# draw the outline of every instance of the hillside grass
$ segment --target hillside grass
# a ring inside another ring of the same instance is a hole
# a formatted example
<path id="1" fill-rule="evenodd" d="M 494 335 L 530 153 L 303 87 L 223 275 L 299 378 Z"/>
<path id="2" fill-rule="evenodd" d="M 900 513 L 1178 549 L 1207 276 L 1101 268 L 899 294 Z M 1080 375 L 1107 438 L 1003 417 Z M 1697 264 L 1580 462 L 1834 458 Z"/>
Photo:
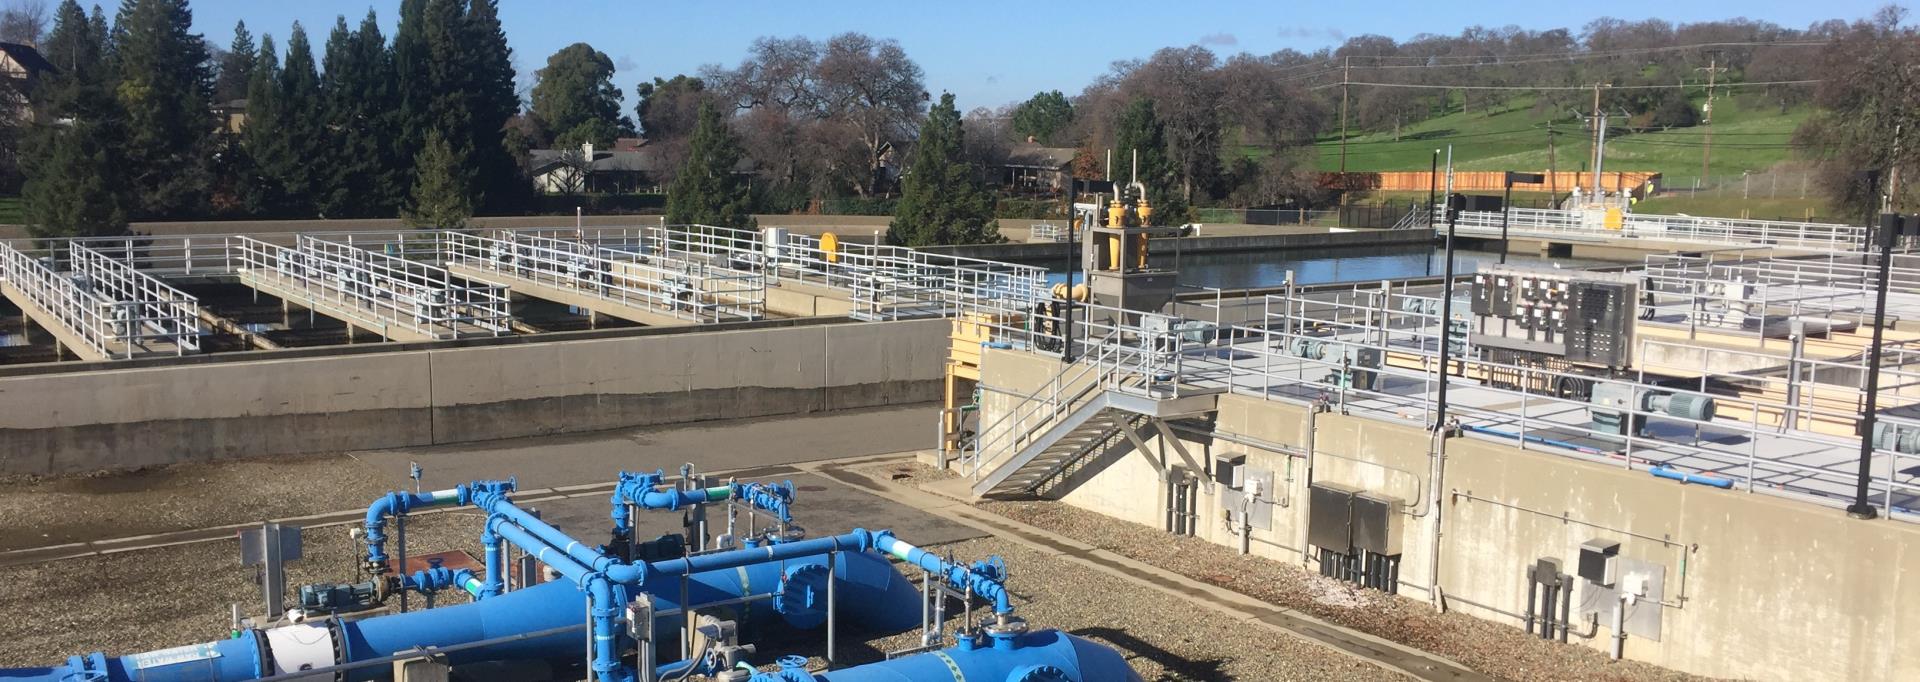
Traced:
<path id="1" fill-rule="evenodd" d="M 1347 140 L 1347 169 L 1351 171 L 1428 170 L 1434 149 L 1441 149 L 1444 164 L 1446 146 L 1452 144 L 1455 169 L 1540 171 L 1548 169 L 1548 115 L 1535 108 L 1533 97 L 1516 97 L 1497 111 L 1454 112 L 1404 127 L 1397 141 L 1391 132 L 1358 133 Z M 1790 158 L 1790 151 L 1781 145 L 1789 141 L 1794 129 L 1811 113 L 1805 106 L 1782 112 L 1775 106 L 1746 106 L 1739 98 L 1721 97 L 1716 102 L 1711 175 L 1720 176 L 1762 171 Z M 1700 174 L 1705 128 L 1699 126 L 1661 131 L 1609 135 L 1604 170 L 1661 172 L 1668 188 L 1689 187 Z M 1592 139 L 1582 120 L 1564 118 L 1552 122 L 1557 141 L 1554 167 L 1562 171 L 1587 170 L 1591 161 Z M 1318 167 L 1325 171 L 1339 170 L 1340 146 L 1336 136 L 1318 141 Z"/>

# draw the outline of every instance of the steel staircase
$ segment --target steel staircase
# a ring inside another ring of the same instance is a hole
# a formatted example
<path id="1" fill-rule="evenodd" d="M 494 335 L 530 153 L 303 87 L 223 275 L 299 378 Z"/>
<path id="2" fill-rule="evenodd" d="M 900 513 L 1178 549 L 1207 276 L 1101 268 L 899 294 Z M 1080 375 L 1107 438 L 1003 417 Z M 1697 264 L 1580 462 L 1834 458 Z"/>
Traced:
<path id="1" fill-rule="evenodd" d="M 993 423 L 984 427 L 962 458 L 962 471 L 970 476 L 975 497 L 1028 494 L 1059 479 L 1060 475 L 1125 438 L 1134 439 L 1135 430 L 1152 420 L 1186 417 L 1214 411 L 1219 392 L 1181 387 L 1163 372 L 1155 370 L 1154 352 L 1128 346 L 1111 337 L 1087 345 L 1098 353 L 1064 368 L 1041 389 L 1024 396 Z"/>

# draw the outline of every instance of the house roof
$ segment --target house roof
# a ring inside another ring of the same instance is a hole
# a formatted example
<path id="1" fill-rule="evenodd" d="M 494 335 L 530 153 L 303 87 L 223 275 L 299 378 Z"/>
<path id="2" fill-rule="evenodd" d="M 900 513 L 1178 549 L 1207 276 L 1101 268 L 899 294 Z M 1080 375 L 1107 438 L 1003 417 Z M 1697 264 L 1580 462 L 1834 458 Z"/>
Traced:
<path id="1" fill-rule="evenodd" d="M 1060 169 L 1071 163 L 1077 152 L 1076 148 L 1066 147 L 1046 147 L 1030 143 L 1020 143 L 1012 148 L 1006 161 L 1003 165 L 1009 167 L 1017 167 L 1051 169 Z"/>
<path id="2" fill-rule="evenodd" d="M 660 171 L 664 166 L 664 148 L 648 145 L 633 150 L 596 150 L 591 166 L 592 172 L 628 172 L 651 173 Z M 535 175 L 540 175 L 567 164 L 566 154 L 575 150 L 545 149 L 533 149 L 528 152 L 531 171 Z M 743 157 L 734 169 L 736 173 L 752 172 L 754 167 L 750 159 Z"/>
<path id="3" fill-rule="evenodd" d="M 38 50 L 31 46 L 16 43 L 0 42 L 0 51 L 30 73 L 53 72 L 58 70 Z"/>

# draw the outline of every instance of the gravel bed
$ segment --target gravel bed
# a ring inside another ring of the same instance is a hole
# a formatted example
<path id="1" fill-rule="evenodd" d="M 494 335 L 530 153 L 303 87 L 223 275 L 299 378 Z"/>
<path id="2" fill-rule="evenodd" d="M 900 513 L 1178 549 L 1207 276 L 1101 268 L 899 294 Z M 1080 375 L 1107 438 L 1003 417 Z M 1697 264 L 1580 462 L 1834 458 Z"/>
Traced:
<path id="1" fill-rule="evenodd" d="M 377 475 L 373 468 L 351 457 L 332 455 L 188 463 L 133 471 L 39 479 L 17 479 L 1 482 L 8 492 L 0 497 L 0 551 L 258 521 L 362 507 L 393 485 Z"/>
<path id="2" fill-rule="evenodd" d="M 941 546 L 942 554 L 951 549 L 956 558 L 970 561 L 997 554 L 1005 559 L 1010 569 L 1017 613 L 1033 627 L 1057 629 L 1115 647 L 1145 681 L 1219 680 L 1399 680 L 1411 679 L 1330 649 L 1196 609 L 1182 599 L 1150 589 L 1119 583 L 1098 571 L 1028 549 L 1023 545 L 996 538 L 983 538 Z M 914 631 L 854 644 L 839 651 L 842 664 L 881 659 L 885 652 L 918 646 L 920 633 Z M 825 665 L 817 638 L 806 645 L 774 650 L 809 656 L 815 671 Z M 960 623 L 959 612 L 950 610 L 950 628 Z M 768 647 L 763 645 L 760 657 L 770 659 Z"/>
<path id="3" fill-rule="evenodd" d="M 237 542 L 225 541 L 121 553 L 96 559 L 0 569 L 0 641 L 0 667 L 52 664 L 70 655 L 103 650 L 115 655 L 219 639 L 229 630 L 229 603 L 255 608 L 260 597 L 250 571 L 237 565 Z M 1009 541 L 987 538 L 949 545 L 956 556 L 971 560 L 998 553 L 1012 566 L 1019 611 L 1035 628 L 1057 628 L 1114 646 L 1146 680 L 1357 680 L 1394 679 L 1388 672 L 1343 654 L 1218 617 L 1157 591 L 1120 585 L 1096 571 L 1034 552 Z M 305 538 L 305 560 L 289 564 L 288 584 L 351 579 L 359 550 L 342 528 L 317 529 Z M 414 518 L 408 525 L 409 550 L 418 553 L 458 549 L 478 554 L 477 515 L 454 512 Z M 879 660 L 887 653 L 918 644 L 917 631 L 864 640 L 851 632 L 841 636 L 841 666 Z M 823 666 L 823 641 L 815 634 L 761 641 L 760 660 L 769 661 L 788 653 L 808 655 Z M 960 622 L 956 605 L 949 625 Z"/>
<path id="4" fill-rule="evenodd" d="M 1470 668 L 1499 679 L 1529 681 L 1594 680 L 1708 680 L 1638 661 L 1609 662 L 1603 652 L 1583 646 L 1544 642 L 1515 628 L 1455 612 L 1437 614 L 1423 601 L 1361 588 L 1304 571 L 1296 566 L 1259 557 L 1243 556 L 1231 549 L 1196 538 L 1179 536 L 1052 501 L 989 501 L 978 504 L 983 509 L 1207 583 L 1240 592 L 1278 606 L 1298 610 L 1332 622 L 1454 660 Z M 948 475 L 922 466 L 915 476 L 934 478 Z"/>
<path id="5" fill-rule="evenodd" d="M 260 611 L 262 601 L 254 570 L 240 565 L 237 539 L 134 551 L 87 559 L 0 568 L 0 658 L 0 667 L 43 665 L 64 661 L 67 656 L 98 651 L 121 654 L 222 639 L 230 630 L 230 604 L 239 602 L 247 615 Z M 312 529 L 303 534 L 303 559 L 286 565 L 288 590 L 304 583 L 353 581 L 361 550 L 349 537 L 347 525 Z M 449 512 L 411 518 L 407 524 L 408 552 L 414 555 L 460 549 L 479 556 L 480 514 Z"/>

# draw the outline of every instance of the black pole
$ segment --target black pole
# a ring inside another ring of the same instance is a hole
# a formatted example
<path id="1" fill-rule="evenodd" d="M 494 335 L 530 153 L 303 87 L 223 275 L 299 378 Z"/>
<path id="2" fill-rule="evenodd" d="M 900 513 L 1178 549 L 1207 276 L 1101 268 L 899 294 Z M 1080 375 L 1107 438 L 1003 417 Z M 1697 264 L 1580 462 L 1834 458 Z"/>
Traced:
<path id="1" fill-rule="evenodd" d="M 1437 199 L 1437 181 L 1439 150 L 1433 151 L 1430 173 L 1430 184 L 1429 199 L 1426 205 L 1428 216 L 1427 226 L 1430 230 L 1436 226 L 1435 206 Z"/>
<path id="2" fill-rule="evenodd" d="M 1062 362 L 1073 362 L 1073 341 L 1072 337 L 1074 302 L 1074 284 L 1078 251 L 1074 222 L 1078 215 L 1075 205 L 1077 197 L 1077 178 L 1069 177 L 1069 185 L 1067 193 L 1067 206 L 1068 210 L 1067 233 L 1069 249 L 1067 256 L 1067 277 L 1065 287 L 1065 301 L 1062 318 Z"/>
<path id="3" fill-rule="evenodd" d="M 1882 214 L 1877 237 L 1881 247 L 1881 261 L 1879 266 L 1874 321 L 1866 375 L 1865 413 L 1860 423 L 1861 434 L 1860 455 L 1855 500 L 1846 510 L 1853 518 L 1870 519 L 1877 517 L 1876 509 L 1868 502 L 1871 462 L 1874 449 L 1874 437 L 1882 346 L 1883 327 L 1894 244 L 1900 236 L 1902 219 L 1898 214 Z"/>
<path id="4" fill-rule="evenodd" d="M 1503 215 L 1501 237 L 1501 251 L 1499 255 L 1499 264 L 1505 264 L 1509 250 L 1508 233 L 1508 228 L 1510 220 L 1511 202 L 1511 196 L 1513 181 L 1512 172 L 1505 174 L 1503 205 Z"/>
<path id="5" fill-rule="evenodd" d="M 1447 219 L 1448 227 L 1445 240 L 1441 316 L 1439 343 L 1439 380 L 1435 426 L 1436 432 L 1446 428 L 1448 379 L 1450 358 L 1449 343 L 1454 273 L 1454 236 L 1458 212 L 1457 203 L 1464 203 L 1462 195 L 1452 193 L 1447 199 Z"/>

